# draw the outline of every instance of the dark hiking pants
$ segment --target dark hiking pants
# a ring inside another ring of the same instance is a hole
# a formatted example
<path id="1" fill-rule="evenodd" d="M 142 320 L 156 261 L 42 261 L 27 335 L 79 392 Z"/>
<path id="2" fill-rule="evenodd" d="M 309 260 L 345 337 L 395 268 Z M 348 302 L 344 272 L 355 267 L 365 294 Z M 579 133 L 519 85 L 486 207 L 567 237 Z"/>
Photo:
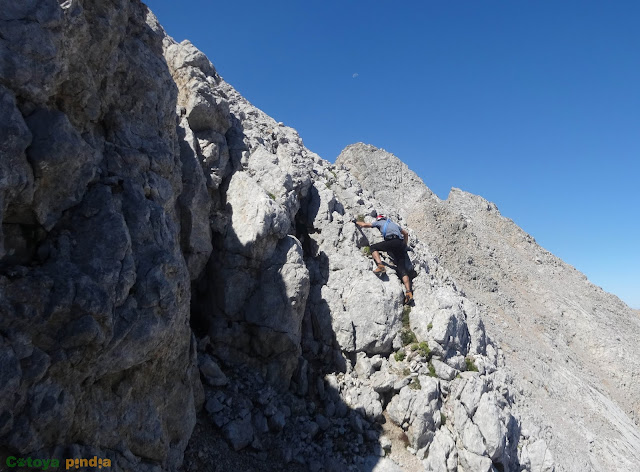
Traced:
<path id="1" fill-rule="evenodd" d="M 382 251 L 390 254 L 397 267 L 397 273 L 401 278 L 408 274 L 404 261 L 406 254 L 406 246 L 402 239 L 388 239 L 374 244 L 370 246 L 371 251 Z"/>

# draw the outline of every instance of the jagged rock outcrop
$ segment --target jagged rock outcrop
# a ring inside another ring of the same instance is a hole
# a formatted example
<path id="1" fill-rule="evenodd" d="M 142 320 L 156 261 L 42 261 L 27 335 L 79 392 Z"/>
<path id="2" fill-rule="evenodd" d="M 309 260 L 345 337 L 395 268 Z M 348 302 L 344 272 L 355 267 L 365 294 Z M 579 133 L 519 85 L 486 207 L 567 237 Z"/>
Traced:
<path id="1" fill-rule="evenodd" d="M 516 419 L 512 415 L 508 379 L 500 372 L 498 350 L 486 338 L 478 307 L 468 300 L 422 242 L 412 237 L 412 258 L 416 304 L 410 311 L 402 308 L 403 288 L 391 263 L 386 280 L 372 274 L 372 261 L 366 254 L 370 238 L 353 224 L 357 216 L 370 216 L 377 210 L 396 215 L 393 205 L 379 202 L 349 173 L 331 165 L 306 149 L 295 132 L 251 106 L 217 75 L 212 65 L 195 57 L 199 54 L 188 41 L 178 44 L 166 38 L 164 52 L 177 83 L 184 83 L 178 111 L 188 144 L 181 149 L 200 162 L 205 171 L 211 202 L 213 252 L 206 269 L 195 283 L 195 314 L 202 322 L 203 356 L 214 355 L 231 373 L 250 365 L 280 392 L 289 385 L 294 393 L 312 399 L 314 407 L 301 409 L 297 417 L 305 426 L 300 436 L 308 440 L 323 430 L 325 454 L 341 457 L 342 467 L 359 470 L 358 456 L 385 453 L 378 441 L 386 413 L 407 438 L 417 457 L 425 458 L 437 433 L 441 444 L 457 443 L 453 451 L 441 449 L 444 459 L 464 470 L 474 470 L 478 463 L 513 471 L 519 468 L 517 445 L 521 439 Z M 248 394 L 242 403 L 225 407 L 225 395 L 207 388 L 208 414 L 235 449 L 265 447 L 282 451 L 282 458 L 333 470 L 320 460 L 311 446 L 290 444 L 299 424 L 289 409 L 261 404 L 260 394 Z M 206 150 L 213 145 L 204 134 L 227 142 L 215 148 L 230 150 L 229 159 L 210 158 Z M 345 442 L 354 440 L 363 446 L 347 455 L 329 437 Z M 479 378 L 480 395 L 452 395 L 453 391 L 467 392 L 466 384 Z M 469 412 L 446 424 L 445 412 L 469 408 Z M 318 407 L 324 413 L 309 424 L 307 419 Z M 456 378 L 475 364 L 481 371 Z M 218 119 L 202 120 L 202 116 L 218 117 L 229 113 L 230 121 Z M 197 113 L 196 130 L 191 126 L 191 114 Z M 209 378 L 210 365 L 202 373 Z"/>
<path id="2" fill-rule="evenodd" d="M 91 457 L 95 454 L 111 458 L 116 470 L 173 470 L 178 466 L 195 422 L 194 392 L 200 387 L 189 321 L 190 285 L 188 268 L 181 250 L 181 234 L 190 232 L 180 215 L 189 201 L 182 184 L 203 171 L 180 161 L 175 112 L 177 89 L 161 54 L 164 33 L 141 2 L 115 1 L 4 1 L 0 18 L 0 218 L 2 222 L 0 285 L 0 438 L 3 454 Z"/>
<path id="3" fill-rule="evenodd" d="M 305 149 L 295 131 L 280 125 L 250 105 L 219 77 L 207 58 L 187 41 L 179 44 L 166 36 L 163 50 L 172 74 L 179 87 L 178 108 L 180 133 L 184 138 L 181 153 L 185 162 L 199 162 L 204 172 L 204 187 L 209 196 L 207 205 L 197 206 L 198 201 L 192 201 L 190 220 L 198 221 L 192 226 L 193 254 L 198 258 L 191 277 L 197 279 L 195 308 L 220 358 L 253 365 L 271 381 L 287 387 L 300 355 L 301 325 L 309 289 L 309 278 L 300 243 L 294 236 L 295 216 L 311 184 Z M 209 260 L 206 249 L 214 241 L 212 255 Z"/>
<path id="4" fill-rule="evenodd" d="M 503 348 L 506 369 L 513 378 L 519 414 L 522 418 L 525 432 L 543 433 L 548 445 L 529 440 L 524 444 L 521 462 L 532 467 L 549 468 L 548 446 L 561 470 L 636 470 L 640 462 L 640 430 L 638 423 L 640 412 L 638 383 L 633 381 L 640 374 L 640 357 L 633 355 L 635 342 L 640 334 L 640 317 L 616 297 L 589 283 L 586 277 L 536 244 L 535 239 L 500 214 L 495 205 L 478 196 L 454 188 L 445 202 L 426 190 L 420 179 L 392 154 L 361 143 L 347 147 L 335 163 L 347 167 L 376 197 L 389 202 L 398 202 L 398 211 L 456 280 L 457 285 L 468 298 L 479 304 L 488 335 Z"/>

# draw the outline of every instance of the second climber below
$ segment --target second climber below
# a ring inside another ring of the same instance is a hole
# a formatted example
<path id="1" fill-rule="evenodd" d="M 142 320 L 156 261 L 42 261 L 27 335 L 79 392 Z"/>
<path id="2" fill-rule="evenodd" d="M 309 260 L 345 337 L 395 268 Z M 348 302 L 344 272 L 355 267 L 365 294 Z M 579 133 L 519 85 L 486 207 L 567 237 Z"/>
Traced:
<path id="1" fill-rule="evenodd" d="M 383 251 L 389 253 L 396 264 L 397 269 L 397 273 L 400 277 L 405 287 L 405 297 L 404 304 L 411 304 L 413 301 L 413 296 L 410 278 L 405 263 L 406 252 L 409 238 L 407 231 L 402 228 L 385 215 L 378 214 L 375 221 L 372 224 L 361 221 L 354 222 L 361 228 L 378 228 L 384 239 L 384 240 L 370 246 L 372 256 L 377 266 L 373 272 L 380 275 L 386 272 L 386 268 L 382 263 L 380 256 L 379 251 Z"/>

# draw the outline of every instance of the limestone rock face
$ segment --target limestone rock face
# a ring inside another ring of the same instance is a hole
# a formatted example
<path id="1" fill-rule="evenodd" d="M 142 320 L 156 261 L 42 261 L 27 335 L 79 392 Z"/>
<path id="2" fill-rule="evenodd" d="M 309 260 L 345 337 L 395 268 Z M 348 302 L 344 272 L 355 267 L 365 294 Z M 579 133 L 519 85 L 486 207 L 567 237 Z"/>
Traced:
<path id="1" fill-rule="evenodd" d="M 219 364 L 234 369 L 251 368 L 283 395 L 285 390 L 322 401 L 324 415 L 312 424 L 300 416 L 306 434 L 314 436 L 346 421 L 357 441 L 376 434 L 366 426 L 382 423 L 386 413 L 406 434 L 418 458 L 425 458 L 437 434 L 443 462 L 454 468 L 459 456 L 456 440 L 462 445 L 465 423 L 473 424 L 476 437 L 468 446 L 483 461 L 516 468 L 519 436 L 509 409 L 508 386 L 495 374 L 490 381 L 478 376 L 500 372 L 495 347 L 486 339 L 479 309 L 463 295 L 426 246 L 412 232 L 410 259 L 417 304 L 408 311 L 402 305 L 404 294 L 392 260 L 386 259 L 387 275 L 381 279 L 372 273 L 373 263 L 366 250 L 380 235 L 360 230 L 353 222 L 384 210 L 405 227 L 407 223 L 392 205 L 379 201 L 342 167 L 333 166 L 306 149 L 297 133 L 252 106 L 218 76 L 213 66 L 189 43 L 164 38 L 164 55 L 179 89 L 177 109 L 182 163 L 198 162 L 204 176 L 210 207 L 188 208 L 192 244 L 182 247 L 196 269 L 202 266 L 199 254 L 205 254 L 206 230 L 198 222 L 208 210 L 213 250 L 203 272 L 191 271 L 194 290 L 191 315 L 200 336 L 206 335 L 208 352 L 200 367 L 208 388 L 216 388 L 216 378 L 223 378 L 227 389 L 234 387 L 212 367 Z M 274 440 L 269 436 L 286 434 L 290 414 L 268 406 L 249 422 L 246 409 L 225 408 L 218 400 L 209 400 L 206 408 L 233 448 L 239 450 Z M 450 391 L 461 383 L 454 378 L 467 370 L 465 357 L 472 356 L 483 371 L 469 380 L 482 386 L 479 397 L 468 394 L 474 412 L 462 414 L 459 429 L 453 420 L 444 433 L 444 410 L 455 410 L 461 399 Z M 494 402 L 480 410 L 477 424 L 471 421 L 484 393 L 495 393 L 501 388 L 501 415 L 495 416 Z M 424 348 L 405 346 L 412 335 Z"/>
<path id="2" fill-rule="evenodd" d="M 203 179 L 202 168 L 188 165 L 180 157 L 175 115 L 177 89 L 161 55 L 164 33 L 147 9 L 138 1 L 67 1 L 5 1 L 0 16 L 0 216 L 3 231 L 0 243 L 0 336 L 1 355 L 0 440 L 3 448 L 25 457 L 38 451 L 65 448 L 112 458 L 118 470 L 151 470 L 154 463 L 170 471 L 178 466 L 195 421 L 194 386 L 199 383 L 189 321 L 190 292 L 188 267 L 181 249 L 181 235 L 194 232 L 183 225 L 179 200 L 193 201 L 193 197 L 183 197 L 183 181 Z M 190 243 L 206 254 L 206 244 Z"/>
<path id="3" fill-rule="evenodd" d="M 176 112 L 180 118 L 181 156 L 184 161 L 202 170 L 204 179 L 184 206 L 190 231 L 187 249 L 195 291 L 194 316 L 210 338 L 216 355 L 231 364 L 246 363 L 259 370 L 267 379 L 283 388 L 287 388 L 300 356 L 301 327 L 310 285 L 308 270 L 304 262 L 301 244 L 295 234 L 295 217 L 311 185 L 307 152 L 295 130 L 280 126 L 272 119 L 252 106 L 218 76 L 210 61 L 187 40 L 179 44 L 165 36 L 164 55 L 179 90 Z"/>
<path id="4" fill-rule="evenodd" d="M 509 269 L 518 259 L 497 242 L 503 237 L 526 254 L 532 241 L 498 216 L 496 207 L 482 199 L 454 190 L 447 204 L 440 201 L 404 164 L 369 145 L 351 145 L 333 165 L 306 149 L 298 133 L 252 106 L 221 78 L 207 57 L 188 41 L 178 43 L 166 35 L 151 13 L 138 0 L 5 1 L 0 16 L 0 449 L 24 456 L 110 457 L 117 471 L 178 471 L 199 411 L 235 452 L 251 448 L 258 462 L 269 451 L 308 470 L 552 471 L 566 441 L 544 426 L 550 420 L 530 414 L 540 392 L 524 388 L 500 343 L 512 344 L 500 329 L 487 335 L 484 325 L 504 314 L 518 318 L 516 294 L 499 286 L 522 272 L 477 262 L 501 253 Z M 404 292 L 393 260 L 383 254 L 387 275 L 375 276 L 369 246 L 380 238 L 377 231 L 359 229 L 353 222 L 373 217 L 378 211 L 389 215 L 410 232 L 408 255 L 416 305 L 403 307 Z M 615 418 L 603 425 L 626 433 L 624 447 L 634 447 L 636 430 L 618 404 L 591 387 L 584 412 L 599 407 Z M 542 374 L 525 377 L 552 395 L 585 393 L 566 366 L 553 371 L 542 363 Z M 574 321 L 593 313 L 541 285 L 531 285 L 548 306 L 562 305 L 562 315 Z M 568 272 L 561 263 L 536 249 L 536 267 L 559 276 Z M 628 393 L 637 362 L 631 356 L 628 367 L 613 363 Z M 455 243 L 473 255 L 463 263 L 448 250 L 450 230 Z M 607 445 L 622 469 L 638 461 Z M 386 427 L 407 442 L 401 447 L 381 434 Z M 398 465 L 398 446 L 413 460 Z M 576 330 L 576 336 L 598 347 L 586 331 Z M 486 237 L 484 227 L 501 237 Z"/>
<path id="5" fill-rule="evenodd" d="M 210 61 L 188 41 L 178 43 L 166 36 L 152 15 L 138 1 L 104 5 L 89 1 L 42 2 L 41 9 L 15 5 L 5 11 L 3 41 L 23 39 L 12 22 L 28 23 L 34 38 L 47 46 L 38 57 L 55 57 L 46 77 L 33 63 L 35 47 L 12 42 L 2 57 L 1 129 L 12 136 L 3 142 L 0 185 L 3 245 L 0 277 L 2 393 L 0 432 L 4 444 L 21 454 L 66 448 L 80 454 L 101 453 L 124 470 L 177 470 L 200 404 L 235 451 L 287 438 L 295 415 L 307 440 L 323 433 L 361 444 L 360 457 L 346 457 L 354 466 L 378 458 L 377 432 L 387 413 L 408 436 L 410 444 L 422 460 L 436 438 L 439 457 L 451 468 L 460 455 L 450 442 L 465 439 L 465 424 L 475 424 L 475 436 L 465 444 L 481 459 L 508 465 L 519 439 L 507 413 L 495 414 L 495 405 L 471 394 L 453 394 L 457 376 L 466 370 L 465 356 L 473 356 L 488 380 L 478 380 L 484 393 L 509 405 L 506 386 L 494 373 L 500 372 L 495 348 L 486 338 L 477 307 L 464 296 L 427 247 L 412 232 L 410 261 L 417 302 L 410 314 L 402 305 L 404 294 L 392 260 L 386 258 L 387 276 L 376 278 L 367 248 L 380 236 L 360 230 L 353 222 L 382 210 L 408 226 L 393 206 L 375 199 L 353 175 L 307 151 L 297 133 L 252 106 L 218 75 Z M 444 431 L 443 411 L 461 409 L 468 396 L 480 413 L 459 414 L 461 428 Z M 268 398 L 230 372 L 235 369 L 270 385 Z M 293 394 L 320 402 L 324 415 L 297 399 L 294 412 L 287 404 Z M 540 444 L 534 434 L 526 456 L 531 464 L 540 462 Z M 5 65 L 20 62 L 24 77 Z M 232 397 L 243 387 L 248 393 L 234 404 Z M 292 458 L 291 445 L 281 444 L 285 458 Z M 327 445 L 330 458 L 337 452 L 338 441 Z M 317 471 L 319 457 L 312 455 L 308 465 Z M 420 348 L 407 346 L 406 338 L 420 341 Z M 394 468 L 391 459 L 379 463 Z"/>
<path id="6" fill-rule="evenodd" d="M 22 208 L 33 200 L 33 173 L 26 157 L 26 150 L 32 139 L 32 135 L 16 105 L 15 97 L 12 92 L 0 84 L 0 112 L 3 119 L 0 123 L 0 135 L 3 139 L 0 143 L 0 206 L 2 220 L 12 216 L 6 212 L 10 210 L 14 213 L 20 213 Z M 0 256 L 4 256 L 6 252 L 4 241 L 4 233 L 11 230 L 3 226 L 0 230 Z"/>
<path id="7" fill-rule="evenodd" d="M 545 432 L 545 443 L 523 438 L 520 463 L 535 470 L 552 470 L 554 460 L 560 469 L 569 471 L 632 470 L 640 466 L 639 389 L 633 379 L 640 375 L 640 358 L 634 354 L 636 341 L 640 334 L 640 317 L 616 297 L 589 283 L 586 277 L 536 244 L 535 239 L 499 213 L 496 205 L 482 198 L 454 188 L 446 201 L 439 200 L 396 156 L 372 146 L 360 143 L 346 147 L 335 163 L 343 166 L 380 200 L 388 205 L 397 203 L 396 210 L 436 257 L 442 270 L 447 271 L 473 307 L 437 293 L 413 328 L 424 336 L 424 323 L 432 323 L 432 328 L 426 334 L 441 342 L 446 338 L 455 346 L 470 338 L 472 351 L 494 358 L 504 356 L 504 368 L 518 393 L 516 410 L 524 431 Z M 492 450 L 500 450 L 496 423 L 492 420 L 485 424 L 493 430 Z M 459 330 L 460 310 L 465 312 L 467 335 Z M 475 386 L 473 397 L 466 393 L 460 399 L 475 402 L 479 391 Z M 497 353 L 491 345 L 483 346 L 488 337 L 501 349 Z M 467 454 L 459 457 L 469 465 L 476 460 Z M 470 440 L 477 435 L 463 429 L 463 436 Z M 483 370 L 481 357 L 476 357 L 478 369 Z M 486 467 L 479 462 L 472 467 Z"/>
<path id="8" fill-rule="evenodd" d="M 423 462 L 426 472 L 433 472 L 442 471 L 453 472 L 458 470 L 458 460 L 457 451 L 453 439 L 446 433 L 444 429 L 439 429 L 436 433 L 432 444 L 429 450 L 429 455 Z"/>
<path id="9" fill-rule="evenodd" d="M 402 426 L 405 422 L 409 424 L 409 437 L 414 448 L 419 449 L 430 445 L 441 422 L 439 411 L 440 392 L 438 382 L 432 378 L 424 376 L 419 378 L 420 389 L 413 389 L 409 386 L 402 387 L 398 395 L 393 397 L 387 409 L 390 417 L 397 425 Z"/>

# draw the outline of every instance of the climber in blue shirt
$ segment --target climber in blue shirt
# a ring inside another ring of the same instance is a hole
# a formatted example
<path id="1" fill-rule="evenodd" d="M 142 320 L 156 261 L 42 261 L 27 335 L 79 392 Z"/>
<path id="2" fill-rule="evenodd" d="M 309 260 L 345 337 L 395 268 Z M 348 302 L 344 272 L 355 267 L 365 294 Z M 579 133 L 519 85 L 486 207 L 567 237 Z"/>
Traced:
<path id="1" fill-rule="evenodd" d="M 370 246 L 372 256 L 377 266 L 373 271 L 376 275 L 380 275 L 386 272 L 386 268 L 382 263 L 380 256 L 379 251 L 389 252 L 397 266 L 397 272 L 405 286 L 405 304 L 411 304 L 413 300 L 411 281 L 404 263 L 408 242 L 408 232 L 402 228 L 390 219 L 384 215 L 378 214 L 374 223 L 368 223 L 361 221 L 356 221 L 357 225 L 362 228 L 375 228 L 379 229 L 383 236 L 384 240 Z"/>

